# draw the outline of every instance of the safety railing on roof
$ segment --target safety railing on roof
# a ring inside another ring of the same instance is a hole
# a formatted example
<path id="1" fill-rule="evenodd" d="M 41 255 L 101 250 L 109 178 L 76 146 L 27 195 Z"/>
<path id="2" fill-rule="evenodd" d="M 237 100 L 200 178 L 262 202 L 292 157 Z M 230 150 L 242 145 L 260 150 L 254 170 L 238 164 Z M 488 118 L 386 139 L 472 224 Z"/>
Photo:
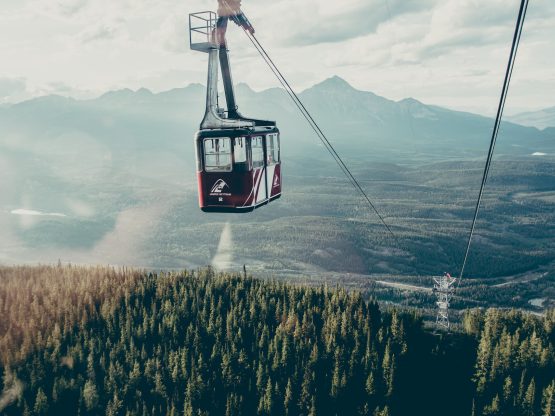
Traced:
<path id="1" fill-rule="evenodd" d="M 217 14 L 211 11 L 203 11 L 189 14 L 189 27 L 190 49 L 205 52 L 216 47 L 215 43 L 213 41 L 213 31 L 215 30 L 217 21 Z"/>

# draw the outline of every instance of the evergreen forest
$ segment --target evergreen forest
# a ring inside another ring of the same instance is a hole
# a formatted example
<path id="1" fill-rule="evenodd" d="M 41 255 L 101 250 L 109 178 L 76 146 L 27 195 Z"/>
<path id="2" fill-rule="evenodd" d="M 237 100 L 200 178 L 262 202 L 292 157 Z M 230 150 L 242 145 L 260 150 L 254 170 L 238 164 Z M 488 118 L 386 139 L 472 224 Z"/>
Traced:
<path id="1" fill-rule="evenodd" d="M 450 333 L 434 333 L 416 311 L 379 303 L 363 291 L 348 291 L 339 287 L 295 285 L 274 280 L 258 279 L 242 274 L 218 273 L 210 268 L 181 272 L 155 273 L 121 268 L 60 266 L 0 267 L 0 414 L 5 415 L 306 415 L 503 415 L 550 416 L 555 414 L 555 310 L 536 316 L 515 310 L 471 309 L 463 315 L 460 326 Z"/>

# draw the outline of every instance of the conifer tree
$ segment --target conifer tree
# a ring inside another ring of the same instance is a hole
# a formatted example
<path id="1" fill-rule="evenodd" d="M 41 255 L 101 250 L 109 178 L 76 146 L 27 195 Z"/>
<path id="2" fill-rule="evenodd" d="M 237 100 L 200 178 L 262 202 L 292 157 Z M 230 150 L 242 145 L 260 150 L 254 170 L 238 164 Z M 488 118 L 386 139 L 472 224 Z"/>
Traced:
<path id="1" fill-rule="evenodd" d="M 542 416 L 555 416 L 555 379 L 543 390 L 542 399 Z"/>
<path id="2" fill-rule="evenodd" d="M 293 390 L 291 380 L 289 377 L 286 387 L 284 395 L 284 406 L 285 414 L 288 415 L 292 415 L 293 413 L 292 409 L 293 395 Z"/>
<path id="3" fill-rule="evenodd" d="M 525 414 L 525 415 L 529 416 L 533 416 L 534 414 L 535 396 L 535 382 L 534 378 L 532 378 L 525 393 L 523 406 Z"/>
<path id="4" fill-rule="evenodd" d="M 48 399 L 46 395 L 41 387 L 39 387 L 37 393 L 35 400 L 34 409 L 33 407 L 34 411 L 37 415 L 43 415 L 47 414 L 48 410 Z"/>
<path id="5" fill-rule="evenodd" d="M 83 393 L 82 393 L 85 406 L 88 411 L 91 411 L 97 407 L 99 401 L 99 397 L 95 383 L 91 380 L 87 380 L 85 384 L 83 389 Z"/>
<path id="6" fill-rule="evenodd" d="M 123 401 L 118 398 L 117 391 L 112 398 L 108 403 L 106 410 L 106 416 L 115 416 L 119 415 L 123 408 Z"/>

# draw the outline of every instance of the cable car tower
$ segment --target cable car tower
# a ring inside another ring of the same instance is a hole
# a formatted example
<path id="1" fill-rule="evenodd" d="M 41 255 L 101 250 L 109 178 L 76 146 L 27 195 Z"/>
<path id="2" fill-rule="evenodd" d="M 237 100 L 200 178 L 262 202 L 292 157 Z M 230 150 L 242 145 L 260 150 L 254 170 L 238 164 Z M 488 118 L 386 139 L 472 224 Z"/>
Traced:
<path id="1" fill-rule="evenodd" d="M 190 49 L 208 53 L 208 72 L 205 114 L 195 138 L 197 167 L 197 177 L 200 209 L 206 212 L 248 212 L 281 197 L 281 168 L 279 131 L 274 121 L 261 120 L 244 117 L 240 114 L 236 103 L 228 51 L 225 37 L 228 21 L 231 20 L 246 30 L 254 32 L 252 26 L 244 14 L 218 17 L 216 13 L 207 11 L 189 14 Z M 218 77 L 220 67 L 225 95 L 226 109 L 220 107 L 218 100 Z"/>
<path id="2" fill-rule="evenodd" d="M 437 308 L 436 324 L 445 328 L 450 329 L 449 312 L 450 301 L 453 295 L 455 289 L 454 284 L 458 279 L 452 277 L 449 273 L 444 273 L 444 275 L 440 277 L 434 278 L 434 285 L 433 292 L 436 293 L 437 299 L 436 306 L 437 304 L 438 310 Z"/>

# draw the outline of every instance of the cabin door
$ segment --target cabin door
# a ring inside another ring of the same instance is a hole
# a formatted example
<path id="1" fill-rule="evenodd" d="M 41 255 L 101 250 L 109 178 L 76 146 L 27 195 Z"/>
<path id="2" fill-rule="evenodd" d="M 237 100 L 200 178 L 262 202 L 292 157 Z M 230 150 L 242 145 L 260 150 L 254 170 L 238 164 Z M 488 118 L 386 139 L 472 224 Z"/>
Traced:
<path id="1" fill-rule="evenodd" d="M 264 202 L 268 199 L 268 190 L 266 176 L 266 174 L 264 140 L 264 136 L 253 136 L 251 142 L 251 148 L 253 172 L 253 183 L 255 195 L 255 204 L 257 205 Z"/>

